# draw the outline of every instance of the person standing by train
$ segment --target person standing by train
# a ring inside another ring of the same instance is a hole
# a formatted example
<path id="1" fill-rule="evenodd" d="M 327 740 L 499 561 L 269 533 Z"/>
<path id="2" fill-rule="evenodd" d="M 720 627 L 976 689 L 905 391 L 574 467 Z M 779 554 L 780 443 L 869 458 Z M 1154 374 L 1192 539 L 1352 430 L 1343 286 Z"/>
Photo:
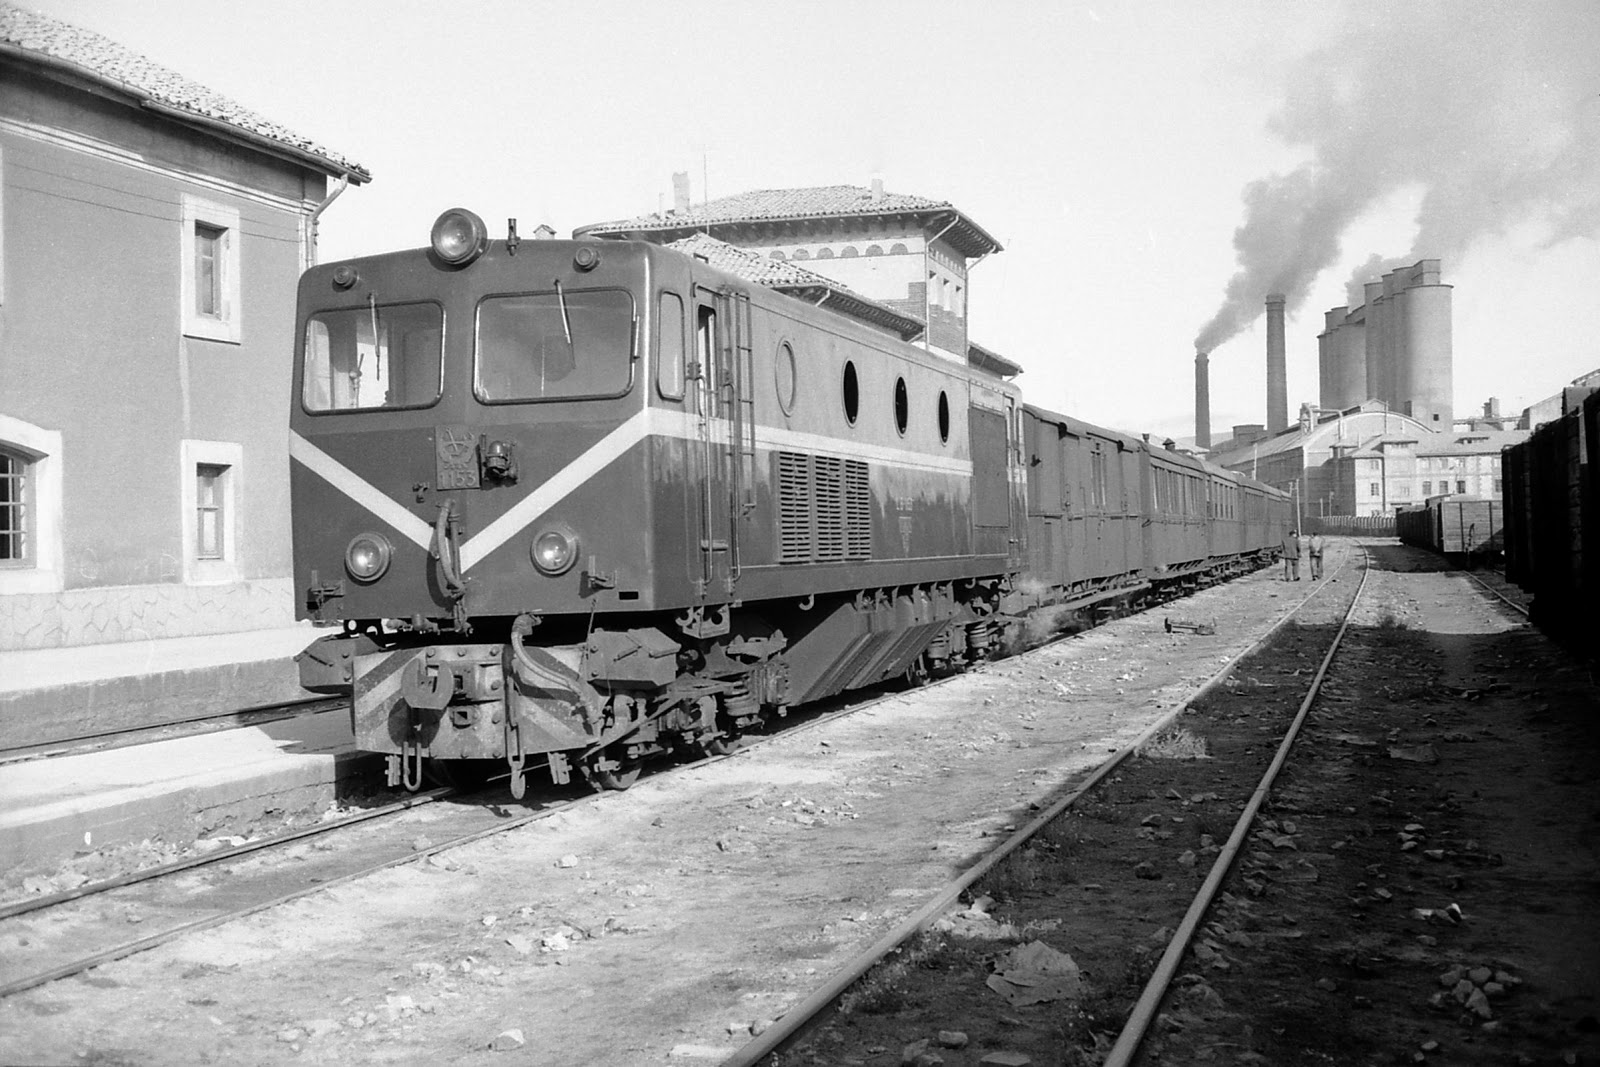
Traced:
<path id="1" fill-rule="evenodd" d="M 1291 526 L 1287 526 L 1284 533 L 1281 548 L 1281 554 L 1285 564 L 1284 581 L 1300 581 L 1299 569 L 1301 552 L 1301 541 L 1297 530 Z"/>
<path id="2" fill-rule="evenodd" d="M 1323 571 L 1324 538 L 1318 531 L 1309 537 L 1308 551 L 1311 580 L 1317 581 L 1322 579 Z"/>

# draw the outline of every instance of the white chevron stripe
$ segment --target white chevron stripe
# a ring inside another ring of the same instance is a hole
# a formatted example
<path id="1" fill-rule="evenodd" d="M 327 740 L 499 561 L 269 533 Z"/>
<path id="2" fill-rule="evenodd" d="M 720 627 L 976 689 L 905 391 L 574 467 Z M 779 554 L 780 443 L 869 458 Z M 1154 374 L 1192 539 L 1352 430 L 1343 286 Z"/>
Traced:
<path id="1" fill-rule="evenodd" d="M 700 441 L 703 427 L 697 414 L 648 407 L 625 421 L 465 542 L 461 548 L 461 569 L 465 573 L 646 437 L 653 436 Z M 763 425 L 757 429 L 758 449 L 785 448 L 860 459 L 901 468 L 970 477 L 971 461 L 944 457 Z M 431 545 L 432 528 L 293 431 L 289 448 L 292 456 L 425 550 Z M 724 441 L 731 429 L 726 419 L 714 419 L 709 431 Z"/>
<path id="2" fill-rule="evenodd" d="M 289 446 L 290 455 L 358 504 L 389 525 L 402 536 L 425 550 L 429 549 L 432 539 L 431 526 L 295 432 L 291 430 Z"/>
<path id="3" fill-rule="evenodd" d="M 649 423 L 650 408 L 637 413 L 608 434 L 464 543 L 460 551 L 461 569 L 463 573 L 478 563 L 645 437 Z"/>

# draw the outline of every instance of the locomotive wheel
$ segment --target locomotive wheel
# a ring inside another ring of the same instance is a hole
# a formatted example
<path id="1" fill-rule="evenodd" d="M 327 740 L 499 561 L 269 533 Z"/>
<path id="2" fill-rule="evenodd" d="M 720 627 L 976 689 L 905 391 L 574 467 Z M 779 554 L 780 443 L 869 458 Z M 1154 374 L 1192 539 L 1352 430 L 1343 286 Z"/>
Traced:
<path id="1" fill-rule="evenodd" d="M 637 781 L 641 771 L 641 764 L 633 763 L 611 770 L 591 770 L 589 777 L 591 782 L 602 790 L 615 791 L 624 791 Z"/>

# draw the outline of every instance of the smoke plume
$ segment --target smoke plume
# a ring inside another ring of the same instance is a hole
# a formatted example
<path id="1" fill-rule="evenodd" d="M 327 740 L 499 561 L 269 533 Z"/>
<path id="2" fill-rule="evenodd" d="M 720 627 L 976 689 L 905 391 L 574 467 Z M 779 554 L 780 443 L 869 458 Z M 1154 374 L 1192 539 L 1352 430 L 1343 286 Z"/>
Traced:
<path id="1" fill-rule="evenodd" d="M 1354 303 L 1360 303 L 1359 282 L 1423 258 L 1457 259 L 1477 240 L 1530 220 L 1547 226 L 1549 244 L 1596 233 L 1600 219 L 1600 2 L 1564 0 L 1509 6 L 1424 0 L 1402 6 L 1366 3 L 1353 8 L 1341 39 L 1300 62 L 1270 128 L 1289 143 L 1311 148 L 1311 160 L 1293 172 L 1259 179 L 1244 188 L 1245 220 L 1234 235 L 1239 270 L 1226 285 L 1224 303 L 1195 339 L 1195 348 L 1211 352 L 1262 314 L 1265 293 L 1284 292 L 1291 310 L 1303 301 L 1319 273 L 1335 262 L 1344 230 L 1377 202 L 1404 187 L 1422 189 L 1414 244 L 1404 255 L 1373 256 L 1352 277 Z"/>

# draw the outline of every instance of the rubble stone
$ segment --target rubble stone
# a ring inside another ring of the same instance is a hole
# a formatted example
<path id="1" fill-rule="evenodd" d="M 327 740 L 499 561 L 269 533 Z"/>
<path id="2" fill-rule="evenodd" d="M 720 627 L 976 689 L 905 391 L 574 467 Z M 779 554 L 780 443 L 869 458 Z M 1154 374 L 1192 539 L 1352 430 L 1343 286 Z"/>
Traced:
<path id="1" fill-rule="evenodd" d="M 495 1051 L 510 1051 L 518 1049 L 526 1044 L 522 1029 L 512 1028 L 503 1031 L 492 1040 L 489 1047 Z"/>
<path id="2" fill-rule="evenodd" d="M 937 1035 L 937 1040 L 940 1045 L 946 1048 L 957 1049 L 965 1047 L 968 1043 L 969 1039 L 966 1033 L 959 1031 L 940 1030 Z"/>

